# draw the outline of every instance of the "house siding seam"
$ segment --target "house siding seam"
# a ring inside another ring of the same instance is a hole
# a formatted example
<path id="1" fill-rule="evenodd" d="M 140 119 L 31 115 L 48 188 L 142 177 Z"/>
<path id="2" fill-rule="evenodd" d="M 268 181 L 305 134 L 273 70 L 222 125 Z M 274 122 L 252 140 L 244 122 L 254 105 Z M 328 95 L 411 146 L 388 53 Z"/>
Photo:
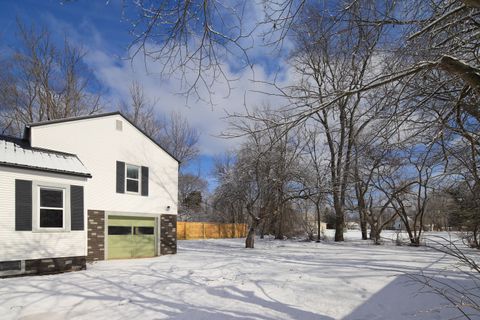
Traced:
<path id="1" fill-rule="evenodd" d="M 173 254 L 177 254 L 177 242 L 176 231 L 177 215 L 163 214 L 160 218 L 160 255 Z"/>
<path id="2" fill-rule="evenodd" d="M 105 212 L 97 210 L 88 210 L 88 220 L 87 225 L 88 229 L 87 238 L 87 261 L 91 262 L 105 259 Z"/>

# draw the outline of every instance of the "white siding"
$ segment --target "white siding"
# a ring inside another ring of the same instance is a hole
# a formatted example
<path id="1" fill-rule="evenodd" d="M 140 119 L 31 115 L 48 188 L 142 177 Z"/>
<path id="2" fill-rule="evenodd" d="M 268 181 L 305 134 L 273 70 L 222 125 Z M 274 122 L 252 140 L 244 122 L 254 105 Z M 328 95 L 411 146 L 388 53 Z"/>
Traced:
<path id="1" fill-rule="evenodd" d="M 84 231 L 43 232 L 21 231 L 15 231 L 15 179 L 20 179 L 48 183 L 52 183 L 66 185 L 84 185 L 86 179 L 63 175 L 22 169 L 12 168 L 0 167 L 0 249 L 0 261 L 33 259 L 78 256 L 86 256 L 86 226 Z"/>
<path id="2" fill-rule="evenodd" d="M 122 212 L 134 214 L 177 214 L 177 199 L 178 163 L 159 147 L 118 114 L 103 117 L 49 124 L 31 127 L 31 144 L 35 147 L 48 148 L 76 154 L 93 176 L 88 180 L 85 190 L 87 209 L 103 210 L 111 212 Z M 130 164 L 149 167 L 149 197 L 131 194 L 116 194 L 116 161 L 120 161 Z M 122 131 L 116 130 L 116 119 L 123 122 Z M 167 206 L 171 207 L 167 211 Z"/>

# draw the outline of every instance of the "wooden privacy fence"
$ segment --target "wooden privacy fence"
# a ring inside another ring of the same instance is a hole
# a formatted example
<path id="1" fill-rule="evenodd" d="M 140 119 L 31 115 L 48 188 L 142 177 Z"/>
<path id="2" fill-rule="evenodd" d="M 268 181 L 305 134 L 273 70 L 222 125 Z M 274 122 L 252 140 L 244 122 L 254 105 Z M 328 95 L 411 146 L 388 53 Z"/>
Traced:
<path id="1" fill-rule="evenodd" d="M 204 239 L 233 238 L 237 238 L 246 237 L 247 233 L 247 224 L 230 224 L 198 222 L 177 222 L 177 240 Z"/>

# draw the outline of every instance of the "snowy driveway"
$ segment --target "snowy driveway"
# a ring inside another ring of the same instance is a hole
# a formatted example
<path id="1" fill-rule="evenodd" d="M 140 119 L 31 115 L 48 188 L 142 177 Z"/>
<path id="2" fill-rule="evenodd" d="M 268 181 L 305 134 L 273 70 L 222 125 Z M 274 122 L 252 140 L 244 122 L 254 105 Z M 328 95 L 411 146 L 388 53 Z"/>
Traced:
<path id="1" fill-rule="evenodd" d="M 455 316 L 455 310 L 439 297 L 428 293 L 417 294 L 419 286 L 402 273 L 416 273 L 421 269 L 433 275 L 440 274 L 448 264 L 448 259 L 441 254 L 421 248 L 373 246 L 359 243 L 325 244 L 286 241 L 258 240 L 254 250 L 243 249 L 243 239 L 224 240 L 180 241 L 178 255 L 146 259 L 101 262 L 89 266 L 87 271 L 47 276 L 0 279 L 0 319 L 110 319 L 267 319 L 271 320 L 296 319 L 446 319 Z"/>

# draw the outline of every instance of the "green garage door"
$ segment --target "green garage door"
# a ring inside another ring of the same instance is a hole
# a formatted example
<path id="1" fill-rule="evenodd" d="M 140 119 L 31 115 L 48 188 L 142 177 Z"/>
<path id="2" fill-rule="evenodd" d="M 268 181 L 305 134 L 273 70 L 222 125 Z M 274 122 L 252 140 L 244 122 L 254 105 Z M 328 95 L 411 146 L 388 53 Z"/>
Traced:
<path id="1" fill-rule="evenodd" d="M 155 218 L 139 217 L 115 216 L 108 216 L 108 259 L 119 259 L 132 258 L 151 257 L 155 256 Z"/>

